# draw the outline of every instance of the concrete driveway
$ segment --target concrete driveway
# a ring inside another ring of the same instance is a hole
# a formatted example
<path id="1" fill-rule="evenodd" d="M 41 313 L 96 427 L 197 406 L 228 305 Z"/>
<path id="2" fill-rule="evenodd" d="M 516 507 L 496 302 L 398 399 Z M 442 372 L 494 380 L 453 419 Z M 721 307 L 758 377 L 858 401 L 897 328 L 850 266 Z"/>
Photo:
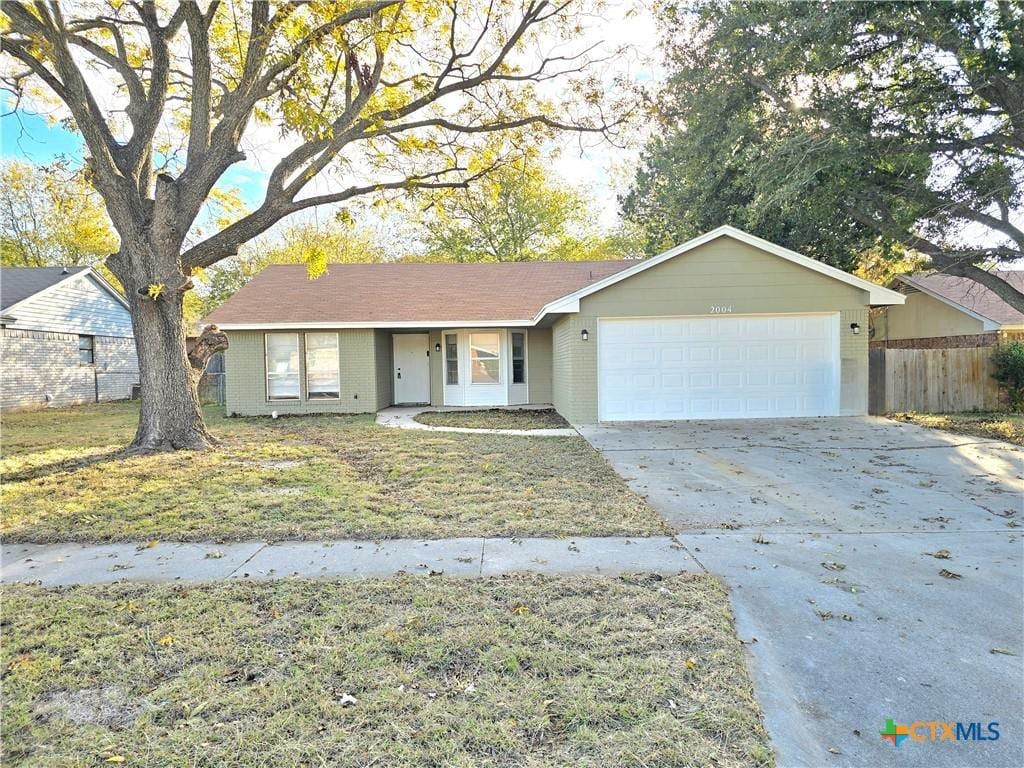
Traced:
<path id="1" fill-rule="evenodd" d="M 619 424 L 581 429 L 584 435 L 638 491 L 678 529 L 680 540 L 704 568 L 723 577 L 729 586 L 739 634 L 749 650 L 756 689 L 781 766 L 1024 766 L 1024 589 L 1023 543 L 1024 449 L 997 441 L 955 435 L 875 418 L 777 420 Z M 998 741 L 930 741 L 930 727 L 914 732 L 928 741 L 905 740 L 898 748 L 879 736 L 889 718 L 903 726 L 919 721 L 999 722 Z"/>

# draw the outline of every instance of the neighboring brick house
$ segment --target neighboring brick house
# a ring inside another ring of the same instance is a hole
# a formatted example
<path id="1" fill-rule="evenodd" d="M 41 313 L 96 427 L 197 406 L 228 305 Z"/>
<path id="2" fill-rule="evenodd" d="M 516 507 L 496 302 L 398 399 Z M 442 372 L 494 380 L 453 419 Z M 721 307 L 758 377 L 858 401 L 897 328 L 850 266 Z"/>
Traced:
<path id="1" fill-rule="evenodd" d="M 97 271 L 87 267 L 0 268 L 0 407 L 5 409 L 95 402 L 128 398 L 139 379 L 132 324 L 127 302 Z"/>

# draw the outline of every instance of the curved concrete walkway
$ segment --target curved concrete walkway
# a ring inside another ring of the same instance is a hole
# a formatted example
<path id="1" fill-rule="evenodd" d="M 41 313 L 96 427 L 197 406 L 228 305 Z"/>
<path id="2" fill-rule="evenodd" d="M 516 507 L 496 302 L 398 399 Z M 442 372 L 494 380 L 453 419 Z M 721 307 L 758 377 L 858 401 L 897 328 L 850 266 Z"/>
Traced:
<path id="1" fill-rule="evenodd" d="M 496 538 L 470 537 L 430 540 L 405 539 L 265 542 L 253 541 L 222 544 L 161 542 L 152 546 L 131 544 L 8 544 L 3 547 L 0 562 L 1 583 L 33 583 L 45 586 L 123 582 L 198 582 L 231 579 L 259 579 L 349 577 L 386 577 L 400 573 L 476 577 L 515 572 L 616 574 L 635 571 L 669 573 L 702 570 L 691 554 L 672 537 Z"/>
<path id="2" fill-rule="evenodd" d="M 478 428 L 435 426 L 421 423 L 415 420 L 415 416 L 423 412 L 440 410 L 436 408 L 417 406 L 392 406 L 377 413 L 376 422 L 380 425 L 395 428 L 431 431 L 476 434 L 494 434 L 541 437 L 559 437 L 576 436 L 580 434 L 573 428 L 516 429 Z M 479 410 L 467 408 L 466 411 Z M 451 410 L 457 413 L 457 408 Z"/>

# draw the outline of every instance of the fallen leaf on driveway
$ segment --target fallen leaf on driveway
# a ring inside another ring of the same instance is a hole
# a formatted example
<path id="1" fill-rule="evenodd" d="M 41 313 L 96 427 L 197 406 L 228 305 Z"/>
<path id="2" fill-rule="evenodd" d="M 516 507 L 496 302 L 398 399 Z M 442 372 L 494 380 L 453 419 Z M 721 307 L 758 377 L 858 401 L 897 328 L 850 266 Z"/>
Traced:
<path id="1" fill-rule="evenodd" d="M 845 564 L 830 561 L 826 561 L 821 563 L 822 566 L 827 569 L 833 571 L 840 571 L 846 568 Z"/>
<path id="2" fill-rule="evenodd" d="M 990 651 L 991 654 L 998 654 L 1005 655 L 1013 656 L 1017 655 L 1008 649 L 1002 648 L 991 648 Z"/>
<path id="3" fill-rule="evenodd" d="M 959 580 L 962 579 L 962 575 L 945 569 L 939 570 L 939 575 L 947 579 Z"/>
<path id="4" fill-rule="evenodd" d="M 925 554 L 933 557 L 939 559 L 951 559 L 952 555 L 948 549 L 940 549 L 933 553 L 926 552 Z"/>
<path id="5" fill-rule="evenodd" d="M 159 543 L 159 540 L 153 539 L 146 543 L 138 545 L 136 548 L 136 551 L 142 551 L 142 550 L 156 547 Z"/>

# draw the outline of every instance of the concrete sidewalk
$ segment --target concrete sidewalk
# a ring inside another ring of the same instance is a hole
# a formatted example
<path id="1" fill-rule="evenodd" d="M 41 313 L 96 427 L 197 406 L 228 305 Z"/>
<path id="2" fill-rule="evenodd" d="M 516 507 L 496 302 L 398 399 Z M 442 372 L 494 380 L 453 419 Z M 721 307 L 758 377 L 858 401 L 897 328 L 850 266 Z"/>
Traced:
<path id="1" fill-rule="evenodd" d="M 293 541 L 271 544 L 263 542 L 211 543 L 102 544 L 4 545 L 0 565 L 0 580 L 5 583 L 36 583 L 47 586 L 135 581 L 141 582 L 204 581 L 245 578 L 268 579 L 291 577 L 382 577 L 401 573 L 447 575 L 475 577 L 522 571 L 553 573 L 618 573 L 634 571 L 673 573 L 685 570 L 698 571 L 700 566 L 682 546 L 671 538 L 586 537 L 573 539 L 534 538 L 528 539 L 470 538 L 427 540 L 399 539 L 373 541 L 345 540 L 326 542 Z"/>

